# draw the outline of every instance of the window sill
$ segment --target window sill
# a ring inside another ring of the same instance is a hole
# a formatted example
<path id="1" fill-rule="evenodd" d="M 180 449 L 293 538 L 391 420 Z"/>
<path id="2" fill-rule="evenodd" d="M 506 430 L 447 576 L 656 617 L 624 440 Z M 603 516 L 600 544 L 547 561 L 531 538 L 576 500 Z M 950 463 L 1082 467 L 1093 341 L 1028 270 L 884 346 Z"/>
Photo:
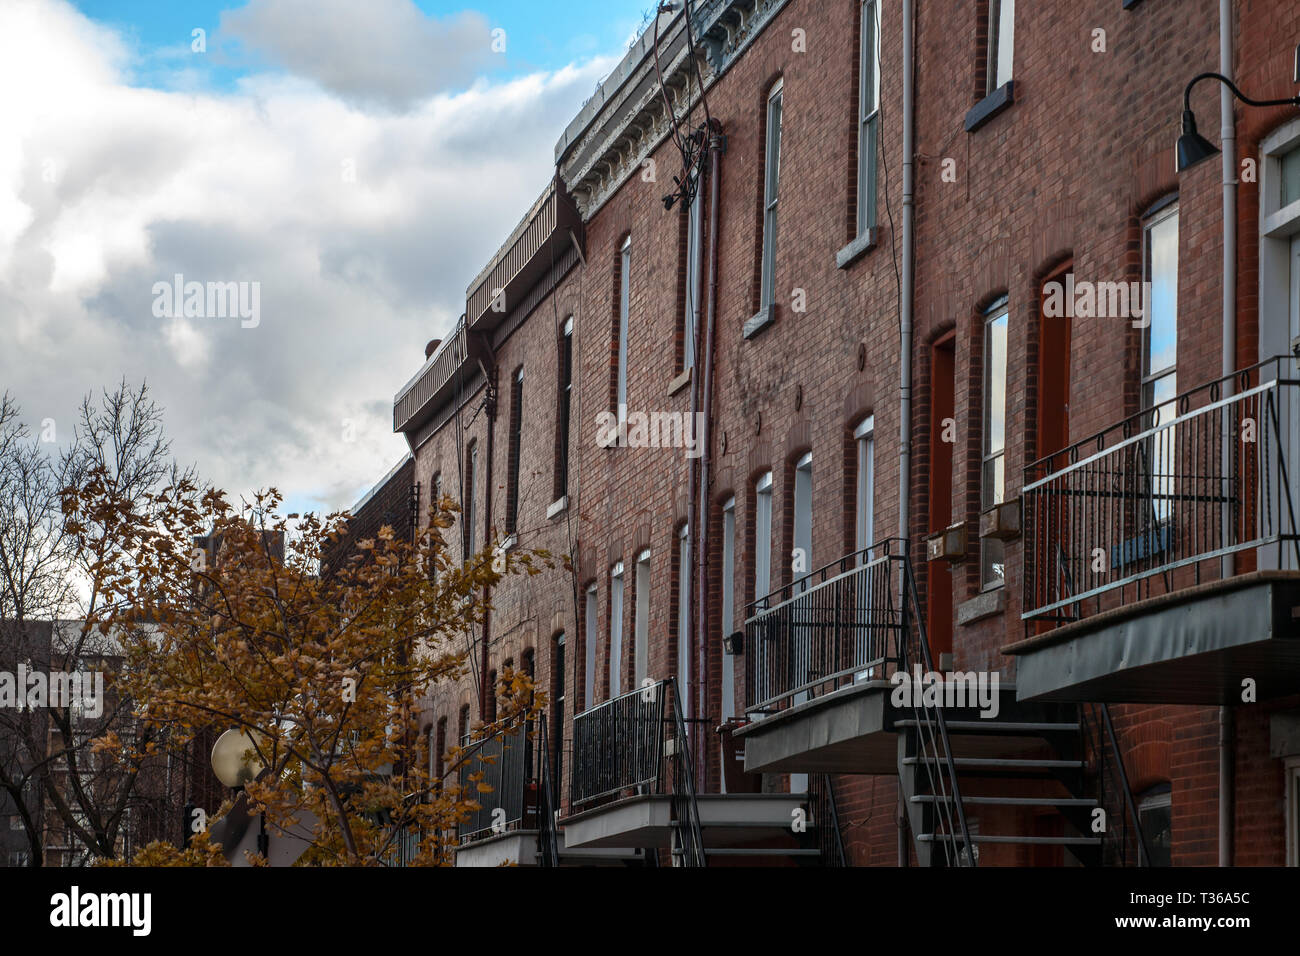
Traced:
<path id="1" fill-rule="evenodd" d="M 1014 80 L 1009 80 L 1006 84 L 993 91 L 977 104 L 966 114 L 964 126 L 966 132 L 974 132 L 998 114 L 1014 103 Z"/>
<path id="2" fill-rule="evenodd" d="M 676 377 L 670 383 L 668 387 L 668 396 L 676 395 L 692 381 L 692 368 L 686 368 Z"/>
<path id="3" fill-rule="evenodd" d="M 1128 10 L 1133 8 L 1137 6 L 1142 0 L 1123 0 L 1123 9 Z"/>
<path id="4" fill-rule="evenodd" d="M 877 246 L 880 230 L 878 226 L 872 226 L 864 233 L 858 236 L 837 252 L 836 261 L 838 269 L 845 269 Z"/>
<path id="5" fill-rule="evenodd" d="M 554 518 L 567 510 L 568 506 L 568 496 L 566 495 L 553 502 L 548 508 L 546 514 L 548 520 Z"/>
<path id="6" fill-rule="evenodd" d="M 500 547 L 501 553 L 507 553 L 513 549 L 518 545 L 518 533 L 511 533 L 502 543 Z"/>
<path id="7" fill-rule="evenodd" d="M 774 305 L 770 304 L 760 309 L 758 313 L 745 322 L 742 331 L 743 339 L 750 339 L 775 322 L 776 314 L 776 309 Z"/>
<path id="8" fill-rule="evenodd" d="M 986 591 L 963 603 L 956 608 L 956 619 L 958 624 L 963 626 L 973 624 L 977 622 L 1003 613 L 1006 608 L 1007 599 L 1005 586 L 1000 586 L 993 589 Z"/>

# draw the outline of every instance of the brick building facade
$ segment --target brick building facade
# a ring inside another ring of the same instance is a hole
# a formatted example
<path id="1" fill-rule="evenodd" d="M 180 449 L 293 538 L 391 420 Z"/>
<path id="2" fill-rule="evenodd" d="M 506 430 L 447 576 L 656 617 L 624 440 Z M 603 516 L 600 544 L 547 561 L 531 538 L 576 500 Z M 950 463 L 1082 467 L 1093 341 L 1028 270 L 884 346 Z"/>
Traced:
<path id="1" fill-rule="evenodd" d="M 450 495 L 463 503 L 462 550 L 492 542 L 571 554 L 575 571 L 509 579 L 491 595 L 487 665 L 431 700 L 426 729 L 442 746 L 464 737 L 482 716 L 481 691 L 503 667 L 526 667 L 549 697 L 550 764 L 564 849 L 587 845 L 620 860 L 689 860 L 688 822 L 705 835 L 703 858 L 785 862 L 828 852 L 778 838 L 801 801 L 823 835 L 833 819 L 845 861 L 859 866 L 957 857 L 973 844 L 986 864 L 1151 861 L 1210 865 L 1220 858 L 1219 802 L 1227 795 L 1233 863 L 1295 863 L 1299 685 L 1289 621 L 1240 641 L 1232 600 L 1286 602 L 1294 583 L 1294 520 L 1264 478 L 1293 443 L 1278 425 L 1267 458 L 1237 441 L 1245 422 L 1290 421 L 1288 371 L 1276 364 L 1221 383 L 1223 203 L 1218 160 L 1177 173 L 1172 154 L 1183 85 L 1219 63 L 1218 3 L 1140 2 L 914 4 L 914 196 L 904 197 L 904 2 L 705 0 L 653 23 L 565 131 L 556 147 L 556 176 L 467 292 L 466 316 L 395 398 L 394 422 L 413 450 L 393 494 Z M 1294 109 L 1236 106 L 1237 157 L 1255 164 L 1238 182 L 1234 371 L 1290 349 L 1296 307 L 1300 121 Z M 669 677 L 682 715 L 662 756 L 674 769 L 592 783 L 619 747 L 594 730 L 625 693 Z M 1239 85 L 1253 97 L 1289 97 L 1300 13 L 1280 2 L 1233 2 L 1230 39 Z M 993 732 L 954 709 L 890 705 L 890 674 L 908 663 L 999 678 L 1006 712 Z M 1151 284 L 1144 316 L 1053 313 L 1048 282 Z M 900 400 L 900 313 L 912 315 L 910 422 Z M 642 423 L 691 425 L 709 408 L 704 446 L 638 429 Z M 619 814 L 664 790 L 670 824 L 630 823 Z M 728 774 L 719 724 L 734 722 L 750 776 Z M 1218 84 L 1202 83 L 1191 97 L 1202 131 L 1212 130 Z M 900 428 L 909 437 L 908 515 L 900 516 Z M 602 412 L 628 424 L 623 441 L 602 441 Z M 1259 698 L 1243 704 L 1235 690 L 1249 678 Z M 676 178 L 696 183 L 669 205 Z"/>

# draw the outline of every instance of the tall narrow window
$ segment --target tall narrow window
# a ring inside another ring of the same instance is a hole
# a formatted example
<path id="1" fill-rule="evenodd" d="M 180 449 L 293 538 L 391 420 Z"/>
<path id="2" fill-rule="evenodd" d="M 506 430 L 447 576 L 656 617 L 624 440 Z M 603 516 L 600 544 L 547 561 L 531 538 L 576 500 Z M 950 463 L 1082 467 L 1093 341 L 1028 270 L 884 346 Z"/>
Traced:
<path id="1" fill-rule="evenodd" d="M 721 632 L 724 638 L 728 637 L 734 632 L 734 597 L 735 529 L 735 498 L 731 497 L 723 504 L 722 521 L 721 604 Z M 735 668 L 731 659 L 724 657 L 722 671 L 722 720 L 725 721 L 736 716 L 735 701 Z"/>
<path id="2" fill-rule="evenodd" d="M 462 506 L 465 525 L 463 538 L 465 543 L 465 557 L 467 561 L 477 551 L 475 486 L 478 462 L 478 447 L 476 441 L 470 443 L 467 453 L 464 495 Z"/>
<path id="3" fill-rule="evenodd" d="M 630 234 L 623 242 L 620 252 L 620 275 L 616 383 L 616 411 L 620 427 L 619 444 L 623 444 L 625 436 L 623 432 L 627 418 L 628 388 L 628 361 L 630 306 L 631 239 Z"/>
<path id="4" fill-rule="evenodd" d="M 488 692 L 486 696 L 487 711 L 483 719 L 488 722 L 495 722 L 497 715 L 498 675 L 496 668 L 489 671 L 487 682 L 488 686 Z M 507 662 L 507 668 L 510 664 Z"/>
<path id="5" fill-rule="evenodd" d="M 565 635 L 562 631 L 554 638 L 552 650 L 552 673 L 551 677 L 552 697 L 552 708 L 548 758 L 551 764 L 550 773 L 554 792 L 553 796 L 558 799 L 563 770 L 563 737 L 567 700 L 566 643 Z"/>
<path id="6" fill-rule="evenodd" d="M 692 674 L 691 662 L 692 650 L 690 613 L 691 583 L 691 565 L 689 523 L 683 523 L 677 534 L 678 551 L 677 558 L 678 599 L 677 614 L 677 683 L 683 714 L 690 715 L 690 686 Z"/>
<path id="7" fill-rule="evenodd" d="M 573 319 L 571 316 L 564 324 L 560 345 L 557 420 L 557 434 L 554 491 L 554 500 L 559 501 L 568 495 L 568 484 L 571 411 L 573 376 Z"/>
<path id="8" fill-rule="evenodd" d="M 701 256 L 703 233 L 703 201 L 702 178 L 696 178 L 693 196 L 685 212 L 687 219 L 687 233 L 685 273 L 685 313 L 683 319 L 683 339 L 682 370 L 695 367 L 696 335 L 700 312 L 701 282 Z"/>
<path id="9" fill-rule="evenodd" d="M 808 576 L 813 569 L 812 558 L 812 529 L 813 517 L 812 506 L 813 486 L 812 453 L 806 453 L 797 461 L 794 479 L 794 522 L 793 535 L 794 551 L 791 556 L 793 579 L 807 584 Z"/>
<path id="10" fill-rule="evenodd" d="M 435 782 L 441 781 L 445 771 L 445 755 L 448 748 L 447 741 L 447 719 L 444 715 L 437 722 L 434 750 L 434 776 Z"/>
<path id="11" fill-rule="evenodd" d="M 470 708 L 467 703 L 460 708 L 458 722 L 458 737 L 461 745 L 464 746 L 469 742 L 470 730 L 469 716 L 470 712 Z"/>
<path id="12" fill-rule="evenodd" d="M 1179 267 L 1178 240 L 1179 222 L 1177 204 L 1172 204 L 1150 216 L 1144 224 L 1144 283 L 1143 290 L 1149 290 L 1146 306 L 1148 323 L 1143 333 L 1143 405 L 1152 411 L 1151 426 L 1167 424 L 1176 416 L 1178 329 L 1178 277 Z M 1148 446 L 1153 518 L 1162 523 L 1170 514 L 1169 495 L 1173 493 L 1174 429 L 1165 429 L 1154 436 Z"/>
<path id="13" fill-rule="evenodd" d="M 598 626 L 597 587 L 593 584 L 587 589 L 585 601 L 585 633 L 584 662 L 585 670 L 583 708 L 588 710 L 595 705 L 596 653 Z"/>
<path id="14" fill-rule="evenodd" d="M 761 294 L 760 309 L 767 309 L 773 304 L 775 297 L 775 268 L 778 227 L 778 209 L 783 103 L 783 82 L 778 80 L 769 93 L 767 102 L 765 158 L 764 210 L 762 243 Z"/>
<path id="15" fill-rule="evenodd" d="M 766 472 L 755 483 L 754 550 L 754 595 L 757 600 L 769 595 L 771 591 L 771 565 L 772 511 L 772 472 Z"/>
<path id="16" fill-rule="evenodd" d="M 610 643 L 608 656 L 609 668 L 609 697 L 615 697 L 621 694 L 622 647 L 623 639 L 623 628 L 624 568 L 622 562 L 617 562 L 611 572 L 609 641 Z"/>
<path id="17" fill-rule="evenodd" d="M 991 93 L 1003 86 L 1012 79 L 1012 67 L 1014 43 L 1014 0 L 989 0 L 989 9 L 987 25 L 988 39 L 988 47 L 986 73 L 986 93 Z"/>
<path id="18" fill-rule="evenodd" d="M 876 225 L 876 183 L 880 70 L 879 55 L 879 0 L 864 0 L 861 7 L 858 170 L 857 230 L 859 236 L 864 235 Z"/>
<path id="19" fill-rule="evenodd" d="M 857 465 L 856 471 L 855 518 L 855 549 L 859 554 L 859 562 L 865 562 L 868 558 L 866 552 L 874 543 L 874 416 L 867 416 L 854 429 Z"/>
<path id="20" fill-rule="evenodd" d="M 648 676 L 648 635 L 650 611 L 650 550 L 646 549 L 637 556 L 635 571 L 635 589 L 634 654 L 634 679 L 636 687 L 641 687 Z"/>
<path id="21" fill-rule="evenodd" d="M 1005 298 L 996 303 L 985 313 L 984 340 L 983 416 L 983 445 L 981 487 L 981 510 L 986 510 L 1003 502 L 1005 487 L 1005 454 L 1007 339 L 1008 310 Z M 981 588 L 991 588 L 1003 585 L 1005 564 L 1004 543 L 999 539 L 983 538 L 981 542 Z"/>
<path id="22" fill-rule="evenodd" d="M 1171 790 L 1169 784 L 1163 784 L 1155 787 L 1139 797 L 1138 808 L 1139 821 L 1148 853 L 1148 865 L 1154 867 L 1168 867 L 1172 865 L 1172 823 Z"/>
<path id="23" fill-rule="evenodd" d="M 524 381 L 524 371 L 521 366 L 515 373 L 512 379 L 510 425 L 508 456 L 506 527 L 507 536 L 517 532 L 520 489 L 520 472 L 522 429 L 522 405 Z"/>

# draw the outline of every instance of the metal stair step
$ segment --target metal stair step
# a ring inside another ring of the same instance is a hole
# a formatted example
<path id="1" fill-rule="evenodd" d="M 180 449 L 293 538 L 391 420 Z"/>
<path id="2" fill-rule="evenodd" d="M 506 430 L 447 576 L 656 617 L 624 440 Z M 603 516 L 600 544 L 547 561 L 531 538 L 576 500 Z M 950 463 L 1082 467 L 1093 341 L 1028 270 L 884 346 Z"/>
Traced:
<path id="1" fill-rule="evenodd" d="M 1068 760 L 1028 758 L 1024 759 L 955 757 L 951 760 L 957 768 L 975 769 L 1018 770 L 1080 769 L 1086 765 L 1083 760 Z M 924 763 L 942 763 L 944 759 L 936 756 L 914 757 L 903 758 L 904 765 L 915 766 Z"/>
<path id="2" fill-rule="evenodd" d="M 805 857 L 820 856 L 820 849 L 798 848 L 707 848 L 703 850 L 706 856 L 744 856 L 757 857 L 762 856 L 771 857 L 800 856 Z M 680 852 L 674 849 L 674 854 Z"/>
<path id="3" fill-rule="evenodd" d="M 962 800 L 963 804 L 975 804 L 995 806 L 1044 806 L 1067 807 L 1094 807 L 1098 804 L 1095 798 L 1016 797 L 996 796 L 979 796 L 963 795 Z M 941 797 L 935 794 L 912 795 L 909 800 L 914 803 L 934 803 L 938 802 L 951 803 L 953 799 L 948 795 Z"/>
<path id="4" fill-rule="evenodd" d="M 1056 836 L 1031 836 L 979 834 L 970 837 L 973 844 L 1014 844 L 1037 845 L 1087 846 L 1099 846 L 1102 842 L 1101 837 Z M 918 842 L 939 844 L 946 843 L 964 843 L 961 837 L 955 834 L 939 834 L 928 833 L 917 835 Z"/>
<path id="5" fill-rule="evenodd" d="M 1024 733 L 1029 734 L 1079 732 L 1080 724 L 1076 722 L 1035 722 L 999 721 L 993 719 L 968 721 L 964 720 L 948 720 L 944 722 L 949 731 L 961 733 L 971 732 L 986 733 Z M 908 718 L 895 721 L 895 727 L 915 728 L 921 725 L 937 726 L 937 721 Z"/>

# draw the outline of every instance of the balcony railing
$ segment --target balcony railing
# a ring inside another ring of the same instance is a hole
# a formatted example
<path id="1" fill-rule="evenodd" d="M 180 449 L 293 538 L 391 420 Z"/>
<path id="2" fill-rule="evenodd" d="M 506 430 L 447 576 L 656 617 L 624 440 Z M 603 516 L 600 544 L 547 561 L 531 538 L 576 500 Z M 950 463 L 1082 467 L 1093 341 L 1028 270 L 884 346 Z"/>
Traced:
<path id="1" fill-rule="evenodd" d="M 745 625 L 745 680 L 747 707 L 750 713 L 772 713 L 859 680 L 886 678 L 898 661 L 898 643 L 905 620 L 897 601 L 898 577 L 906 560 L 905 542 L 890 538 L 868 549 L 850 554 L 750 604 Z"/>
<path id="2" fill-rule="evenodd" d="M 1257 559 L 1282 565 L 1300 554 L 1291 484 L 1296 465 L 1289 454 L 1300 408 L 1300 384 L 1292 357 L 1279 357 L 1186 392 L 1158 408 L 1134 415 L 1098 434 L 1027 467 L 1022 494 L 1024 514 L 1024 620 L 1060 623 L 1152 594 L 1153 583 L 1170 592 L 1219 575 L 1218 559 L 1262 548 Z"/>
<path id="3" fill-rule="evenodd" d="M 532 721 L 511 725 L 478 744 L 468 743 L 478 753 L 469 757 L 461 773 L 468 796 L 477 800 L 479 807 L 458 827 L 461 843 L 515 829 L 534 829 L 538 827 L 539 754 L 544 755 L 544 745 Z M 482 773 L 482 779 L 477 783 L 468 779 L 470 775 Z M 491 789 L 483 792 L 481 785 Z"/>

